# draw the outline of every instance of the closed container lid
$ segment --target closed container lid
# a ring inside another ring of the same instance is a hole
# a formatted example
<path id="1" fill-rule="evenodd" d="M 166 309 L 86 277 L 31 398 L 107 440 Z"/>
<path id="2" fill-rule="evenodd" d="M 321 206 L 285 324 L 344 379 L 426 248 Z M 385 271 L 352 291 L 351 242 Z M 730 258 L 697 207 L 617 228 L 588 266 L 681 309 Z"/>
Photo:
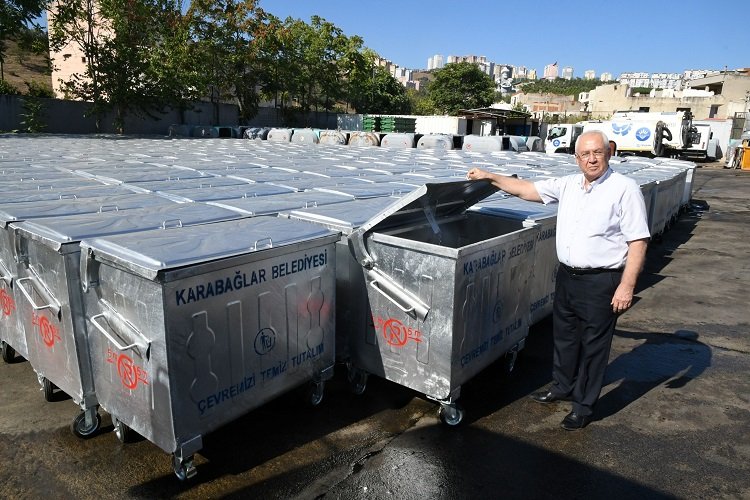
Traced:
<path id="1" fill-rule="evenodd" d="M 77 242 L 89 238 L 137 232 L 156 229 L 165 229 L 210 223 L 241 218 L 242 214 L 224 208 L 197 203 L 184 203 L 113 212 L 105 212 L 36 219 L 12 224 L 21 234 L 44 242 L 57 250 L 64 244 Z"/>
<path id="2" fill-rule="evenodd" d="M 55 200 L 32 202 L 25 202 L 5 204 L 0 205 L 0 223 L 6 224 L 10 222 L 37 218 L 62 216 L 139 208 L 174 203 L 155 195 L 147 194 L 125 194 L 121 195 L 88 198 Z"/>
<path id="3" fill-rule="evenodd" d="M 483 200 L 473 206 L 470 210 L 517 220 L 541 221 L 547 219 L 556 218 L 557 214 L 557 204 L 545 205 L 541 203 L 527 201 L 514 196 L 505 197 Z"/>
<path id="4" fill-rule="evenodd" d="M 204 177 L 208 175 L 193 169 L 150 164 L 143 164 L 136 167 L 101 168 L 91 171 L 80 170 L 75 172 L 106 182 L 123 183 L 127 182 L 132 183 L 154 181 L 175 180 Z"/>
<path id="5" fill-rule="evenodd" d="M 189 189 L 200 189 L 224 186 L 247 185 L 247 181 L 214 175 L 209 175 L 199 178 L 194 178 L 174 180 L 161 180 L 141 182 L 126 183 L 122 185 L 132 186 L 152 192 L 163 191 Z"/>
<path id="6" fill-rule="evenodd" d="M 349 234 L 376 215 L 391 206 L 396 198 L 385 197 L 356 200 L 351 200 L 344 203 L 292 210 L 287 213 L 290 218 L 307 221 Z"/>
<path id="7" fill-rule="evenodd" d="M 321 238 L 329 238 L 324 243 L 338 241 L 339 234 L 313 224 L 273 217 L 255 217 L 173 229 L 147 231 L 114 236 L 86 239 L 81 242 L 82 250 L 97 261 L 112 263 L 149 279 L 155 279 L 159 271 L 194 265 L 214 260 L 263 251 Z"/>
<path id="8" fill-rule="evenodd" d="M 297 209 L 307 209 L 319 206 L 352 201 L 351 197 L 337 194 L 314 191 L 306 191 L 270 196 L 239 198 L 208 202 L 208 204 L 237 211 L 242 214 L 253 216 L 276 214 Z"/>
<path id="9" fill-rule="evenodd" d="M 381 197 L 398 196 L 403 195 L 405 191 L 409 191 L 411 189 L 402 189 L 397 186 L 384 183 L 363 183 L 362 187 L 358 186 L 342 186 L 313 188 L 315 190 L 330 193 L 350 196 L 353 199 L 363 199 Z"/>
<path id="10" fill-rule="evenodd" d="M 3 204 L 10 203 L 29 202 L 48 201 L 109 196 L 124 194 L 130 194 L 136 192 L 122 185 L 104 185 L 96 183 L 90 186 L 71 188 L 59 188 L 31 190 L 21 192 L 3 193 L 1 197 Z"/>
<path id="11" fill-rule="evenodd" d="M 177 202 L 187 202 L 192 201 L 201 202 L 217 200 L 230 199 L 265 197 L 289 193 L 296 192 L 296 189 L 284 186 L 279 186 L 268 183 L 264 183 L 250 184 L 246 183 L 241 185 L 213 187 L 214 188 L 194 188 L 162 191 L 158 191 L 157 194 Z"/>
<path id="12" fill-rule="evenodd" d="M 96 186 L 107 185 L 107 183 L 94 179 L 90 179 L 82 177 L 70 176 L 69 178 L 61 179 L 31 179 L 20 181 L 12 181 L 0 182 L 0 193 L 11 192 L 49 190 L 63 188 L 76 188 L 86 186 Z"/>

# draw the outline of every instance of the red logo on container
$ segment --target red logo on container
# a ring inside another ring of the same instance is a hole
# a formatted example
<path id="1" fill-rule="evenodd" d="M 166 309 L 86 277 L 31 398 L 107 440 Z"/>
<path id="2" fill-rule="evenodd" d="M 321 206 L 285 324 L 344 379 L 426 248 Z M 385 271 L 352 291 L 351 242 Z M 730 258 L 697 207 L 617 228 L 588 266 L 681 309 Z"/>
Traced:
<path id="1" fill-rule="evenodd" d="M 373 319 L 373 323 L 378 325 L 378 328 L 382 328 L 383 336 L 388 345 L 399 347 L 404 347 L 411 339 L 415 342 L 421 342 L 421 332 L 411 327 L 406 326 L 399 320 L 392 318 L 385 320 L 381 318 Z"/>
<path id="2" fill-rule="evenodd" d="M 61 340 L 58 328 L 50 322 L 46 316 L 34 314 L 32 316 L 32 323 L 34 326 L 38 326 L 39 332 L 45 345 L 50 348 L 53 347 L 56 342 Z"/>
<path id="3" fill-rule="evenodd" d="M 108 348 L 107 355 L 107 363 L 116 364 L 119 378 L 124 387 L 131 390 L 137 388 L 139 382 L 148 385 L 147 374 L 143 369 L 135 364 L 132 358 L 124 354 L 118 354 Z"/>
<path id="4" fill-rule="evenodd" d="M 15 303 L 13 297 L 8 294 L 4 288 L 0 292 L 0 307 L 4 316 L 10 316 L 16 308 Z"/>

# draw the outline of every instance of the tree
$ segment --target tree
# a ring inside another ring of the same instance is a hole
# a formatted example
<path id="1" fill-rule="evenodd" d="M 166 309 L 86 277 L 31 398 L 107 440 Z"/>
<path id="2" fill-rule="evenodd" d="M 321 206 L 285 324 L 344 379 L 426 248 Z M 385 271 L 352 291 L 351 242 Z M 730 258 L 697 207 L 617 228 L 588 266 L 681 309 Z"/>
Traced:
<path id="1" fill-rule="evenodd" d="M 435 114 L 433 106 L 429 98 L 428 92 L 425 87 L 420 87 L 419 90 L 411 88 L 406 90 L 407 96 L 410 102 L 411 113 L 418 115 L 430 115 Z"/>
<path id="2" fill-rule="evenodd" d="M 239 106 L 241 119 L 247 120 L 257 114 L 259 99 L 257 89 L 261 82 L 255 58 L 256 52 L 252 42 L 265 17 L 264 11 L 257 6 L 257 0 L 192 0 L 188 12 L 192 25 L 192 39 L 195 44 L 196 56 L 203 64 L 205 78 L 203 80 L 204 88 L 209 94 L 214 107 L 214 124 L 219 121 L 219 103 L 235 99 Z"/>
<path id="3" fill-rule="evenodd" d="M 101 129 L 101 117 L 110 110 L 115 112 L 114 125 L 119 133 L 124 133 L 125 117 L 130 114 L 152 117 L 163 110 L 164 103 L 189 93 L 178 87 L 190 84 L 192 80 L 176 78 L 175 61 L 168 56 L 166 65 L 160 58 L 173 53 L 177 40 L 184 39 L 184 29 L 180 29 L 181 6 L 179 1 L 172 0 L 56 0 L 50 20 L 50 46 L 55 51 L 72 44 L 84 53 L 86 68 L 83 74 L 74 74 L 69 81 L 63 83 L 64 92 L 71 97 L 92 102 L 91 114 L 95 116 L 97 129 Z"/>
<path id="4" fill-rule="evenodd" d="M 529 81 L 522 84 L 518 84 L 516 88 L 525 93 L 547 93 L 559 95 L 569 95 L 577 97 L 582 92 L 589 92 L 603 83 L 596 80 L 588 80 L 579 78 L 575 78 L 570 80 L 558 78 L 553 80 L 547 80 Z"/>
<path id="5" fill-rule="evenodd" d="M 50 46 L 51 51 L 58 51 L 70 45 L 80 49 L 86 61 L 86 69 L 84 74 L 73 74 L 68 82 L 63 82 L 64 93 L 68 96 L 93 102 L 92 111 L 95 117 L 97 130 L 100 130 L 100 119 L 103 112 L 101 103 L 102 99 L 99 80 L 100 72 L 98 57 L 101 47 L 97 40 L 97 36 L 101 30 L 99 13 L 94 0 L 56 0 L 48 16 L 48 26 Z"/>
<path id="6" fill-rule="evenodd" d="M 358 113 L 408 114 L 411 110 L 411 103 L 403 85 L 397 80 L 383 67 L 375 64 L 376 54 L 370 50 L 365 50 L 363 54 L 363 63 L 358 69 L 351 82 L 349 100 Z"/>
<path id="7" fill-rule="evenodd" d="M 44 12 L 48 0 L 3 0 L 0 4 L 0 80 L 4 80 L 4 67 L 6 47 L 5 41 L 11 38 L 23 38 L 29 35 L 29 25 L 33 28 L 40 28 L 33 20 L 37 18 Z"/>
<path id="8" fill-rule="evenodd" d="M 437 113 L 455 114 L 461 109 L 470 109 L 490 106 L 494 101 L 495 86 L 491 77 L 481 71 L 477 65 L 467 62 L 448 64 L 434 73 L 434 79 L 428 87 L 429 97 Z"/>

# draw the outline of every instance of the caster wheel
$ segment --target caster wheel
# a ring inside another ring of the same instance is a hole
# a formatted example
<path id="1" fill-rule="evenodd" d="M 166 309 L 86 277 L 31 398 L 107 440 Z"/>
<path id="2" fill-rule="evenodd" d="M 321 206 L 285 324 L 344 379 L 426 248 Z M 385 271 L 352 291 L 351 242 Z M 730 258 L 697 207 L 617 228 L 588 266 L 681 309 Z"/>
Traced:
<path id="1" fill-rule="evenodd" d="M 197 474 L 197 470 L 193 462 L 193 455 L 185 459 L 178 458 L 176 455 L 173 455 L 172 462 L 174 472 L 177 477 L 180 481 L 184 481 L 193 478 Z"/>
<path id="2" fill-rule="evenodd" d="M 49 402 L 53 401 L 55 387 L 53 383 L 48 380 L 45 376 L 42 380 L 42 387 L 45 401 Z"/>
<path id="3" fill-rule="evenodd" d="M 453 404 L 454 405 L 441 405 L 439 411 L 439 415 L 442 422 L 447 425 L 453 427 L 459 425 L 463 420 L 465 411 L 457 405 Z"/>
<path id="4" fill-rule="evenodd" d="M 511 375 L 515 367 L 518 357 L 518 350 L 512 350 L 505 354 L 502 360 L 502 366 L 503 372 L 507 375 Z"/>
<path id="5" fill-rule="evenodd" d="M 361 395 L 365 392 L 367 384 L 368 377 L 368 373 L 362 370 L 355 368 L 351 368 L 347 374 L 350 390 L 356 395 Z"/>
<path id="6" fill-rule="evenodd" d="M 324 382 L 312 382 L 309 386 L 306 395 L 306 399 L 309 405 L 315 407 L 321 404 L 323 400 L 324 394 Z"/>
<path id="7" fill-rule="evenodd" d="M 2 358 L 4 362 L 9 363 L 13 362 L 15 358 L 15 350 L 8 344 L 2 340 L 1 344 Z"/>
<path id="8" fill-rule="evenodd" d="M 101 416 L 96 412 L 94 420 L 91 425 L 87 425 L 86 420 L 86 413 L 85 411 L 78 414 L 75 418 L 71 426 L 73 432 L 78 438 L 87 439 L 93 436 L 99 428 L 101 423 Z"/>
<path id="9" fill-rule="evenodd" d="M 116 436 L 120 442 L 124 444 L 132 441 L 133 432 L 130 427 L 125 424 L 117 418 L 113 417 L 113 421 L 114 431 Z"/>

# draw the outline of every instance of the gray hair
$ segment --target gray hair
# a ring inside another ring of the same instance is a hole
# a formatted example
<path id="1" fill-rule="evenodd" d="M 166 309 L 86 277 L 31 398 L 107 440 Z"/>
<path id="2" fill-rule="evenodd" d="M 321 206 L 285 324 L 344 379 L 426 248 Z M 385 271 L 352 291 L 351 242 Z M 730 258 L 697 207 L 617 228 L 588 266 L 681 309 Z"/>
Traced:
<path id="1" fill-rule="evenodd" d="M 603 140 L 603 144 L 608 150 L 610 146 L 608 137 L 604 131 L 598 130 L 591 130 L 582 133 L 576 141 L 575 146 L 575 152 L 577 155 L 579 151 L 580 141 L 581 138 L 586 135 L 593 135 L 595 134 L 601 136 L 599 137 Z"/>

